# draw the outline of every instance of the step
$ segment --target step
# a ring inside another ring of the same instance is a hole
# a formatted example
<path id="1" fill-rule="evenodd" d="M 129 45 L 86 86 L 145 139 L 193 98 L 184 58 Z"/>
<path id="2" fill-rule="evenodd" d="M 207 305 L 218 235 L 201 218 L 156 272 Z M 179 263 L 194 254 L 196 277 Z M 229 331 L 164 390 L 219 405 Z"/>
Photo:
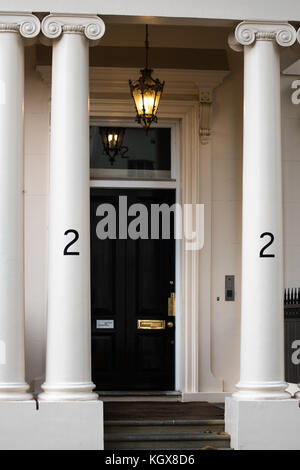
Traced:
<path id="1" fill-rule="evenodd" d="M 203 420 L 173 419 L 165 419 L 161 420 L 117 420 L 105 421 L 105 434 L 119 433 L 144 434 L 155 434 L 153 433 L 161 434 L 165 433 L 169 434 L 188 433 L 215 433 L 224 431 L 224 420 L 217 419 Z"/>
<path id="2" fill-rule="evenodd" d="M 98 391 L 99 398 L 105 403 L 116 402 L 128 403 L 132 402 L 136 403 L 137 402 L 167 402 L 165 403 L 182 402 L 182 393 L 173 391 L 165 392 L 160 391 L 144 392 L 134 391 L 136 392 L 128 391 Z"/>
<path id="3" fill-rule="evenodd" d="M 141 434 L 121 433 L 105 434 L 105 450 L 142 449 L 183 449 L 200 449 L 207 446 L 218 448 L 219 447 L 226 448 L 230 447 L 230 439 L 229 435 L 223 432 L 217 433 L 190 433 L 162 434 Z"/>

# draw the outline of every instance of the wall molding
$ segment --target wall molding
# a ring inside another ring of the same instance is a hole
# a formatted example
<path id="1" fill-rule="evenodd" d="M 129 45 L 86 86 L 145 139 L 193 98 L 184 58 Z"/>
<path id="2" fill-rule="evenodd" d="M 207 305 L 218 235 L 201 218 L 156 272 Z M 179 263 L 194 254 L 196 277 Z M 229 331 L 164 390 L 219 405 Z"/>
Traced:
<path id="1" fill-rule="evenodd" d="M 164 95 L 175 95 L 184 97 L 188 96 L 192 99 L 198 99 L 199 95 L 199 89 L 201 88 L 212 91 L 222 83 L 224 79 L 229 73 L 229 71 L 211 70 L 195 70 L 173 69 L 155 69 L 152 76 L 159 76 L 160 80 L 166 82 L 164 91 Z M 134 80 L 140 75 L 140 68 L 100 67 L 90 67 L 90 88 L 91 94 L 99 93 L 104 94 L 120 93 L 126 95 L 130 94 L 128 84 L 129 79 Z M 37 66 L 37 70 L 45 82 L 50 85 L 51 81 L 51 66 Z"/>
<path id="2" fill-rule="evenodd" d="M 207 144 L 211 135 L 211 124 L 214 89 L 221 85 L 229 72 L 217 70 L 195 70 L 173 69 L 155 69 L 153 76 L 158 77 L 165 82 L 164 92 L 160 107 L 162 106 L 163 101 L 176 99 L 176 100 L 197 102 L 199 107 L 199 125 L 200 143 Z M 134 80 L 140 75 L 140 70 L 136 68 L 102 67 L 90 67 L 90 93 L 91 99 L 99 99 L 107 97 L 113 99 L 130 99 L 130 94 L 128 84 L 129 79 Z M 51 80 L 51 66 L 38 66 L 37 70 L 45 82 L 50 86 Z"/>

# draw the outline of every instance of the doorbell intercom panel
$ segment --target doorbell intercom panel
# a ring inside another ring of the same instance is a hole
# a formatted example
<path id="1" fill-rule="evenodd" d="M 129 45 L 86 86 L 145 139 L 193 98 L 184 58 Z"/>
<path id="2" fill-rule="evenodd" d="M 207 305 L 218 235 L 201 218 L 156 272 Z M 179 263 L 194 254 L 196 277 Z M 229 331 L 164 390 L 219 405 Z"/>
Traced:
<path id="1" fill-rule="evenodd" d="M 225 278 L 225 301 L 234 301 L 235 299 L 235 276 L 231 275 L 226 275 Z"/>

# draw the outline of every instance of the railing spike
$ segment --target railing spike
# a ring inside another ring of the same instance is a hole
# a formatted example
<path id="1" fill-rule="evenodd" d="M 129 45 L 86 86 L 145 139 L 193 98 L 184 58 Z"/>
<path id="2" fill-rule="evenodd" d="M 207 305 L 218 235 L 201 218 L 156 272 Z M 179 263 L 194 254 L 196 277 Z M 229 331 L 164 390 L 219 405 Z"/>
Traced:
<path id="1" fill-rule="evenodd" d="M 286 304 L 286 289 L 284 289 L 284 304 Z"/>
<path id="2" fill-rule="evenodd" d="M 294 287 L 292 288 L 285 288 L 284 291 L 284 305 L 293 304 L 300 305 L 300 287 Z"/>

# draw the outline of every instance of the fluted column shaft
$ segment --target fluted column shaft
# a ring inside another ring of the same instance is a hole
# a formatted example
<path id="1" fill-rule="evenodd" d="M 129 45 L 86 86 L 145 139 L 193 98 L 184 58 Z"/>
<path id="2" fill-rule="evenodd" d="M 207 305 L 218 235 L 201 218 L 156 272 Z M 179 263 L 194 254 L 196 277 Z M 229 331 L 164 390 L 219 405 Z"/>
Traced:
<path id="1" fill-rule="evenodd" d="M 40 23 L 33 15 L 19 14 L 2 14 L 0 16 L 0 400 L 28 400 L 32 396 L 27 392 L 29 388 L 25 381 L 24 324 L 24 261 L 23 196 L 24 183 L 23 178 L 23 132 L 24 108 L 24 38 L 33 38 L 39 33 Z"/>
<path id="2" fill-rule="evenodd" d="M 57 15 L 50 15 L 43 20 L 42 29 L 46 37 L 53 39 L 51 117 L 50 185 L 49 206 L 49 257 L 47 347 L 46 379 L 40 399 L 45 400 L 91 400 L 98 398 L 92 391 L 94 387 L 91 380 L 90 260 L 89 207 L 89 118 L 88 108 L 89 40 L 98 39 L 104 34 L 104 23 L 97 17 L 84 17 Z"/>
<path id="3" fill-rule="evenodd" d="M 237 387 L 239 391 L 233 395 L 239 399 L 277 399 L 290 397 L 285 391 L 287 385 L 284 380 L 284 344 L 283 277 L 282 208 L 281 132 L 280 91 L 280 69 L 279 46 L 289 46 L 295 42 L 295 30 L 290 24 L 243 22 L 236 28 L 235 35 L 236 45 L 243 46 L 244 52 L 244 135 L 243 158 L 243 213 L 242 236 L 242 299 L 241 322 L 241 364 L 240 381 Z"/>

